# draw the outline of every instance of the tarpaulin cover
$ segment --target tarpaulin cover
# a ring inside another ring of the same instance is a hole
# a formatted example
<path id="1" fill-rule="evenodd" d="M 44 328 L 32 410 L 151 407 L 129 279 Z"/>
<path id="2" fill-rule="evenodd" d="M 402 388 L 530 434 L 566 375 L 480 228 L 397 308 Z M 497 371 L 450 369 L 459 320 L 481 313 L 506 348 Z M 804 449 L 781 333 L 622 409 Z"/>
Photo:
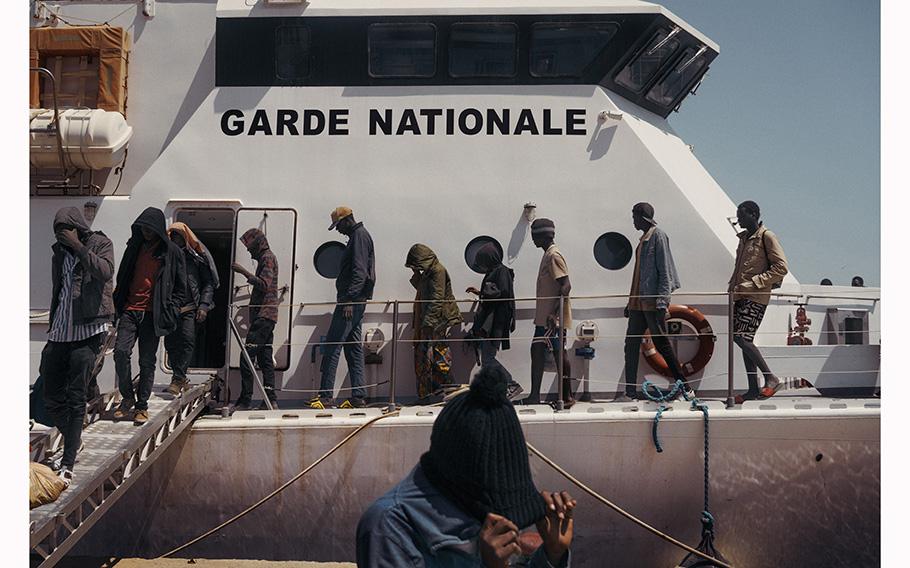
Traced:
<path id="1" fill-rule="evenodd" d="M 30 28 L 30 67 L 38 67 L 43 59 L 54 56 L 75 57 L 88 55 L 97 57 L 99 62 L 97 84 L 97 108 L 109 111 L 116 111 L 125 115 L 127 76 L 127 67 L 130 42 L 129 32 L 120 27 L 102 26 L 74 26 L 57 28 Z M 41 103 L 40 82 L 38 73 L 32 73 L 30 83 L 30 108 L 44 108 Z M 62 78 L 57 78 L 58 88 Z"/>

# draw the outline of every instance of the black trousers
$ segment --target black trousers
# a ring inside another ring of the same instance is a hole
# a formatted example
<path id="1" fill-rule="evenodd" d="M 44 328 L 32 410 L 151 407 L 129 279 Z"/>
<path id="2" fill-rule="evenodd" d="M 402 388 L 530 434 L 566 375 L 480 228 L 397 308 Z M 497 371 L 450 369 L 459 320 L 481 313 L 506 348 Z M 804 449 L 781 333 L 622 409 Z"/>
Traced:
<path id="1" fill-rule="evenodd" d="M 126 311 L 121 316 L 118 323 L 114 354 L 115 368 L 120 392 L 124 400 L 135 401 L 136 410 L 147 410 L 153 384 L 159 338 L 155 332 L 152 312 L 134 311 Z M 138 390 L 134 392 L 132 381 L 131 354 L 138 339 L 139 357 L 139 377 Z"/>
<path id="2" fill-rule="evenodd" d="M 246 339 L 246 348 L 250 357 L 258 366 L 262 373 L 263 386 L 270 401 L 276 400 L 275 387 L 275 376 L 273 354 L 274 328 L 277 322 L 261 317 L 257 317 L 250 326 Z M 246 362 L 245 358 L 241 355 L 240 369 L 241 373 L 241 393 L 238 399 L 238 403 L 248 403 L 252 400 L 253 390 L 253 378 L 254 372 Z"/>
<path id="3" fill-rule="evenodd" d="M 196 337 L 196 310 L 191 310 L 180 315 L 176 329 L 164 338 L 164 343 L 172 370 L 174 380 L 186 380 L 187 369 L 194 353 Z"/>
<path id="4" fill-rule="evenodd" d="M 646 330 L 650 330 L 652 340 L 657 350 L 664 358 L 675 380 L 685 380 L 674 352 L 667 336 L 666 320 L 657 316 L 662 312 L 650 311 L 629 310 L 628 324 L 625 342 L 625 374 L 626 380 L 625 391 L 628 396 L 634 395 L 637 387 L 638 379 L 638 367 L 642 337 Z"/>
<path id="5" fill-rule="evenodd" d="M 72 342 L 48 342 L 42 351 L 39 371 L 44 383 L 44 405 L 54 425 L 62 434 L 64 446 L 62 460 L 62 465 L 72 469 L 81 441 L 81 437 L 86 408 L 86 389 L 105 334 L 101 333 L 82 341 Z"/>

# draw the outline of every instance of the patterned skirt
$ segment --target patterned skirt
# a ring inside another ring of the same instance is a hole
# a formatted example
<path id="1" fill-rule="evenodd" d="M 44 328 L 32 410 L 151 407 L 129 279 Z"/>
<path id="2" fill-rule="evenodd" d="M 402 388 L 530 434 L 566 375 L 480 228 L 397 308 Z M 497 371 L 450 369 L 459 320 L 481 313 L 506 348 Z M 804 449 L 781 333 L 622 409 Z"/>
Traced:
<path id="1" fill-rule="evenodd" d="M 452 354 L 448 342 L 438 342 L 449 337 L 447 332 L 434 332 L 425 328 L 419 330 L 415 333 L 414 358 L 418 397 L 423 398 L 431 395 L 446 385 L 450 384 L 450 377 L 452 366 Z"/>

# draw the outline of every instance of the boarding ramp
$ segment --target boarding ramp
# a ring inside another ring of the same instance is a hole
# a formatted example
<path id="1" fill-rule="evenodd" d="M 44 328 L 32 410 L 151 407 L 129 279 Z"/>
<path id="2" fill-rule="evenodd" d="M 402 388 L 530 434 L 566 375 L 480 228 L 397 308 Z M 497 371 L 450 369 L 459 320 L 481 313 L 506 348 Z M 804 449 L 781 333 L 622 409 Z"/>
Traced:
<path id="1" fill-rule="evenodd" d="M 210 378 L 201 384 L 195 385 L 178 397 L 162 394 L 163 385 L 155 385 L 149 401 L 149 421 L 141 427 L 135 426 L 131 420 L 113 421 L 108 417 L 116 399 L 106 397 L 105 412 L 95 412 L 92 422 L 84 429 L 82 437 L 85 448 L 78 454 L 74 480 L 57 501 L 31 510 L 29 523 L 31 567 L 46 568 L 54 566 L 130 487 L 168 448 L 204 409 L 211 396 L 214 378 Z"/>

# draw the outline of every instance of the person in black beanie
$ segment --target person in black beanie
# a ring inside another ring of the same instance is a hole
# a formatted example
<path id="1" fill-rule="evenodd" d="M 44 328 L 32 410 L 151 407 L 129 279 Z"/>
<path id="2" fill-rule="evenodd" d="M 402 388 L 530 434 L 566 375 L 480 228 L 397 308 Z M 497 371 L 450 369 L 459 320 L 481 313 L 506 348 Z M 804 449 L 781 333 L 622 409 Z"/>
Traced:
<path id="1" fill-rule="evenodd" d="M 410 566 L 431 568 L 444 566 L 502 568 L 509 566 L 509 558 L 521 553 L 518 530 L 535 523 L 544 543 L 531 555 L 529 566 L 535 568 L 567 568 L 570 564 L 570 545 L 573 537 L 575 500 L 566 492 L 538 492 L 533 483 L 525 441 L 517 416 L 506 395 L 511 376 L 496 360 L 482 367 L 472 382 L 469 392 L 455 397 L 447 404 L 434 423 L 429 449 L 409 475 L 370 506 L 362 516 L 357 528 L 356 555 L 358 568 Z"/>

